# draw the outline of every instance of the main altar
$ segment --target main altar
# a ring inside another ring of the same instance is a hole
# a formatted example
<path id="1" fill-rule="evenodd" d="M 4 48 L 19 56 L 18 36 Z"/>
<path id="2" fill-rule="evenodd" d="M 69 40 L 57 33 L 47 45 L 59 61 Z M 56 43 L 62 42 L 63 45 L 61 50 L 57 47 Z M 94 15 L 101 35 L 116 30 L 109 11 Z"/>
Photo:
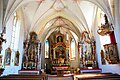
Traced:
<path id="1" fill-rule="evenodd" d="M 55 43 L 53 44 L 51 44 L 52 50 L 52 54 L 50 54 L 50 58 L 52 62 L 52 68 L 51 73 L 57 73 L 57 74 L 61 73 L 61 74 L 65 73 L 66 70 L 68 70 L 69 64 L 68 65 L 69 57 L 68 58 L 69 54 L 67 51 L 69 47 L 69 46 L 66 42 L 65 44 L 66 41 L 63 34 L 59 33 L 58 32 L 55 36 Z"/>
<path id="2" fill-rule="evenodd" d="M 53 37 L 54 37 L 54 40 L 50 43 L 49 47 L 50 46 L 48 53 L 49 53 L 48 56 L 50 57 L 45 58 L 41 58 L 46 60 L 46 62 L 40 64 L 45 65 L 45 67 L 43 67 L 47 73 L 48 69 L 49 70 L 51 74 L 58 74 L 62 75 L 68 73 L 74 73 L 74 71 L 78 71 L 75 69 L 80 68 L 81 71 L 78 72 L 81 72 L 92 71 L 96 72 L 97 69 L 97 72 L 101 72 L 101 69 L 98 68 L 98 66 L 96 58 L 96 48 L 94 38 L 90 37 L 87 31 L 83 32 L 81 41 L 79 42 L 78 43 L 78 50 L 80 66 L 75 67 L 71 67 L 70 62 L 71 61 L 70 56 L 71 56 L 70 53 L 71 46 L 70 45 L 70 41 L 66 40 L 65 34 L 63 34 L 59 32 L 55 33 Z M 35 32 L 31 32 L 30 34 L 30 38 L 24 42 L 24 51 L 22 63 L 22 70 L 19 71 L 19 73 L 25 73 L 34 71 L 35 74 L 39 73 L 40 68 L 38 68 L 40 60 L 40 55 L 41 57 L 40 50 L 40 46 L 39 42 L 37 38 L 37 34 Z M 49 68 L 48 66 L 49 64 Z M 73 72 L 72 70 L 73 68 Z"/>

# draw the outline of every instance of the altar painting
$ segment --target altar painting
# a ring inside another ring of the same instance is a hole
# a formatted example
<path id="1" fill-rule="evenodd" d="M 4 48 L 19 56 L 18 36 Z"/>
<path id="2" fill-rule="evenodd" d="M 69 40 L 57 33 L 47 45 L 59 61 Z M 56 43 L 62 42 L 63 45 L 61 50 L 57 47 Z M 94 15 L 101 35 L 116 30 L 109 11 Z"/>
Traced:
<path id="1" fill-rule="evenodd" d="M 2 55 L 0 55 L 0 66 L 2 66 Z"/>
<path id="2" fill-rule="evenodd" d="M 20 55 L 19 51 L 16 51 L 15 56 L 15 60 L 14 64 L 15 66 L 19 66 L 19 55 Z"/>
<path id="3" fill-rule="evenodd" d="M 112 44 L 108 44 L 104 45 L 105 52 L 105 56 L 107 57 L 105 57 L 109 64 L 114 64 L 119 63 L 119 58 L 118 54 L 117 47 L 116 43 Z"/>
<path id="4" fill-rule="evenodd" d="M 12 52 L 10 48 L 7 48 L 5 52 L 5 65 L 10 65 L 11 59 L 11 52 Z"/>

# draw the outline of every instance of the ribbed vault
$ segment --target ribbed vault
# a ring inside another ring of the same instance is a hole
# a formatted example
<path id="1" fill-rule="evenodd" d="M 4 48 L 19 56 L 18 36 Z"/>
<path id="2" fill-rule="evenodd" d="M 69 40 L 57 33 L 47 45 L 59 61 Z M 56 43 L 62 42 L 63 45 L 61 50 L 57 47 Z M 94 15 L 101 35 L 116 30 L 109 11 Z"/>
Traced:
<path id="1" fill-rule="evenodd" d="M 25 26 L 24 27 L 25 31 L 24 36 L 28 37 L 27 36 L 31 31 L 35 31 L 39 36 L 40 41 L 45 41 L 47 37 L 49 37 L 51 33 L 57 30 L 58 30 L 59 26 L 65 32 L 71 33 L 70 31 L 74 32 L 78 37 L 80 39 L 81 34 L 83 31 L 87 31 L 91 34 L 92 34 L 91 29 L 94 23 L 94 18 L 96 15 L 96 10 L 98 7 L 105 12 L 108 16 L 112 24 L 113 23 L 114 25 L 114 22 L 111 10 L 111 5 L 110 5 L 108 0 L 9 0 L 8 3 L 4 19 L 3 24 L 4 22 L 3 26 L 5 26 L 10 17 L 14 14 L 13 13 L 19 9 L 21 9 L 23 16 L 22 16 L 24 21 L 23 21 Z M 87 19 L 90 18 L 85 16 L 87 16 L 86 13 L 92 13 L 91 14 L 91 19 Z M 88 9 L 88 12 L 85 11 L 84 7 L 86 7 Z M 89 26 L 89 21 L 92 24 L 90 25 Z M 88 5 L 83 5 L 84 2 L 84 4 L 86 3 Z M 89 9 L 93 8 L 91 9 L 93 10 L 89 10 Z"/>

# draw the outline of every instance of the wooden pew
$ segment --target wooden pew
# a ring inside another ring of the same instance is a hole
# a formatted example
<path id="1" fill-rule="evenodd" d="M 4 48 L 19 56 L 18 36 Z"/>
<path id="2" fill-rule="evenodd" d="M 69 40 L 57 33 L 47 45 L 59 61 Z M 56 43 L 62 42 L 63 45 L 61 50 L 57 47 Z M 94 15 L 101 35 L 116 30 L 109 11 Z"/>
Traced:
<path id="1" fill-rule="evenodd" d="M 47 80 L 47 76 L 43 75 L 19 75 L 15 74 L 17 75 L 14 74 L 12 75 L 2 76 L 1 75 L 0 80 Z"/>
<path id="2" fill-rule="evenodd" d="M 65 74 L 61 76 L 62 75 L 58 76 L 60 75 L 48 75 L 48 80 L 74 80 L 74 75 Z"/>
<path id="3" fill-rule="evenodd" d="M 106 74 L 108 73 L 105 73 L 101 74 L 82 74 L 75 76 L 75 79 L 78 80 L 120 80 L 120 75 L 116 74 L 110 74 L 112 73 Z"/>

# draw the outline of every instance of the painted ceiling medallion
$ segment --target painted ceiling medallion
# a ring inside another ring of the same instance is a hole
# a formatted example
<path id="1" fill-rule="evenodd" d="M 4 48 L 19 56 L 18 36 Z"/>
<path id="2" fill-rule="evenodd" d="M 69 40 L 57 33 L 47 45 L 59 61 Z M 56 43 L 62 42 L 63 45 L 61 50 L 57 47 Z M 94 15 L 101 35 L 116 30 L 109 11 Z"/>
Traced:
<path id="1" fill-rule="evenodd" d="M 57 19 L 55 23 L 56 25 L 61 26 L 59 25 L 64 25 L 65 23 L 62 19 L 61 17 L 57 17 L 56 19 Z"/>
<path id="2" fill-rule="evenodd" d="M 55 4 L 54 2 L 53 7 L 56 11 L 60 11 L 64 9 L 65 7 L 61 0 L 55 0 Z"/>

